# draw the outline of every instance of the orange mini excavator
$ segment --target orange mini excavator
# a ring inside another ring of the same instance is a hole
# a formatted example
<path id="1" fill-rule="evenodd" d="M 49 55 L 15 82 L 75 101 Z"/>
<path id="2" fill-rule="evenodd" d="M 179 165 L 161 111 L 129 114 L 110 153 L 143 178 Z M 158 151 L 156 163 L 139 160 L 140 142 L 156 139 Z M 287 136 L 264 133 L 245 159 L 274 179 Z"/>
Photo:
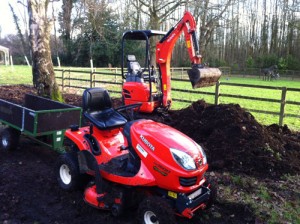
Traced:
<path id="1" fill-rule="evenodd" d="M 196 30 L 196 23 L 194 18 L 189 12 L 185 12 L 183 18 L 173 27 L 166 33 L 166 32 L 152 30 L 131 30 L 124 33 L 122 40 L 122 74 L 124 81 L 122 94 L 122 98 L 125 105 L 140 103 L 143 103 L 139 111 L 146 113 L 151 113 L 156 109 L 160 108 L 166 110 L 170 108 L 172 102 L 171 93 L 171 82 L 170 63 L 173 49 L 182 32 L 184 32 L 185 39 L 188 52 L 192 67 L 187 72 L 193 88 L 205 87 L 215 85 L 221 75 L 221 71 L 216 68 L 207 68 L 202 63 L 202 57 L 199 52 L 199 48 L 195 30 Z M 142 40 L 146 42 L 146 48 L 145 63 L 144 67 L 141 67 L 135 56 L 131 54 L 125 55 L 125 40 Z M 156 62 L 158 70 L 158 76 L 153 65 L 150 65 L 150 56 L 149 52 L 150 44 L 150 38 L 154 36 L 159 36 L 161 37 L 160 41 L 156 43 Z M 127 72 L 125 68 L 125 64 L 127 64 Z"/>

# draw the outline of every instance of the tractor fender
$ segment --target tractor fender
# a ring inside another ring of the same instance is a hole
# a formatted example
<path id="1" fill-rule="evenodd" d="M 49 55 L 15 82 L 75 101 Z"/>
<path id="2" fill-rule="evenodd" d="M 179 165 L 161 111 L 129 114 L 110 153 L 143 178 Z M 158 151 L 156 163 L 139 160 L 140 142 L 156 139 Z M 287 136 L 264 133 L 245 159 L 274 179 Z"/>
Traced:
<path id="1" fill-rule="evenodd" d="M 83 131 L 80 129 L 77 131 L 71 131 L 70 129 L 65 132 L 65 137 L 66 137 L 71 140 L 74 144 L 76 144 L 78 148 L 80 151 L 85 150 L 89 150 L 90 152 L 90 146 L 84 137 Z"/>
<path id="2" fill-rule="evenodd" d="M 97 161 L 94 155 L 90 152 L 86 150 L 83 150 L 78 152 L 78 158 L 79 168 L 81 173 L 91 173 L 95 176 L 96 190 L 98 194 L 102 193 L 103 189 L 102 188 L 103 183 L 101 174 L 100 173 L 100 169 L 99 169 Z"/>

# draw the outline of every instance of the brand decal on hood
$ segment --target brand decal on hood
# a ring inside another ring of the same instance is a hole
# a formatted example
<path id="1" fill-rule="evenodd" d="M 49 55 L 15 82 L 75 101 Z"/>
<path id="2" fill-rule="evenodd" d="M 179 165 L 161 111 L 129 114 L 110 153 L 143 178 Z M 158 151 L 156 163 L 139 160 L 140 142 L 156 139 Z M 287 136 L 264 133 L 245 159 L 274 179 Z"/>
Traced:
<path id="1" fill-rule="evenodd" d="M 142 135 L 140 135 L 141 140 L 143 141 L 145 145 L 147 145 L 153 152 L 155 149 L 155 147 Z"/>

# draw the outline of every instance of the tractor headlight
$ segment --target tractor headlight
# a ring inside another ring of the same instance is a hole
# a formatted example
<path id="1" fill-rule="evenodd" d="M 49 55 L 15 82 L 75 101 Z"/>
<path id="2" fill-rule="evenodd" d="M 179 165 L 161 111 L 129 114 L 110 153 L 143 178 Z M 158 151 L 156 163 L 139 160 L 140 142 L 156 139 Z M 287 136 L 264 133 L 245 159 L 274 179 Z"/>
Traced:
<path id="1" fill-rule="evenodd" d="M 187 170 L 194 170 L 196 169 L 196 165 L 193 158 L 191 156 L 184 152 L 173 148 L 170 148 L 170 150 L 175 161 L 182 167 Z"/>
<path id="2" fill-rule="evenodd" d="M 207 162 L 207 159 L 206 154 L 202 147 L 198 144 L 197 145 L 197 146 L 199 150 L 203 157 L 203 164 L 204 166 Z"/>

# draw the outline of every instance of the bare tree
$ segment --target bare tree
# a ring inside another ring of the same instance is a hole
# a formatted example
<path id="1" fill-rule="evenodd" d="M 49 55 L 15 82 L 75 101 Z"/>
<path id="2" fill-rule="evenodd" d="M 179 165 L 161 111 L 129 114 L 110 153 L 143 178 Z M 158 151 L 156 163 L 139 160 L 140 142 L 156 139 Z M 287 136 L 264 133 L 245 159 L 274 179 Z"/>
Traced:
<path id="1" fill-rule="evenodd" d="M 49 0 L 28 0 L 29 28 L 30 26 L 30 40 L 32 55 L 32 62 L 33 84 L 38 90 L 38 95 L 49 97 L 55 100 L 62 101 L 62 97 L 55 79 L 55 76 L 51 57 L 50 40 L 51 21 L 47 18 L 47 11 L 49 3 Z"/>
<path id="2" fill-rule="evenodd" d="M 271 38 L 270 49 L 270 53 L 274 53 L 273 54 L 277 52 L 278 44 L 278 25 L 279 27 L 278 20 L 278 0 L 275 0 L 274 9 L 275 7 L 274 13 L 272 17 L 271 26 Z"/>
<path id="3" fill-rule="evenodd" d="M 19 37 L 22 44 L 22 52 L 24 56 L 28 57 L 29 50 L 28 43 L 27 45 L 23 34 L 20 27 L 19 23 L 19 19 L 13 8 L 11 4 L 9 2 L 9 6 L 13 16 L 14 22 L 15 23 L 18 34 Z"/>
<path id="4" fill-rule="evenodd" d="M 96 31 L 100 38 L 105 38 L 105 31 L 104 26 L 107 21 L 108 16 L 108 5 L 106 0 L 99 0 L 101 1 L 95 0 L 85 0 L 84 2 L 87 9 L 87 13 L 88 21 L 91 25 L 92 28 Z"/>
<path id="5" fill-rule="evenodd" d="M 269 23 L 268 22 L 269 20 L 267 12 L 267 1 L 265 0 L 263 0 L 263 18 L 264 16 L 262 29 L 261 42 L 261 53 L 263 54 L 267 54 L 268 52 L 268 27 Z"/>
<path id="6" fill-rule="evenodd" d="M 72 22 L 72 16 L 71 18 L 74 0 L 62 0 L 62 11 L 59 17 L 60 28 L 61 30 L 61 38 L 63 42 L 64 46 L 64 50 L 67 57 L 67 58 L 71 59 L 72 55 L 71 54 L 71 42 Z M 55 39 L 56 37 L 56 27 L 54 27 L 55 31 Z M 53 19 L 54 17 L 54 8 L 53 10 Z M 57 40 L 55 40 L 56 42 L 57 44 Z"/>
<path id="7" fill-rule="evenodd" d="M 136 1 L 132 1 L 132 3 L 136 10 L 138 10 L 148 16 L 149 20 L 148 26 L 150 29 L 159 30 L 162 23 L 162 22 L 166 21 L 169 16 L 180 6 L 185 4 L 188 2 L 185 0 L 152 0 L 148 1 L 144 0 L 137 0 L 139 1 L 134 0 Z M 150 48 L 151 60 L 151 64 L 154 65 L 156 64 L 155 59 L 155 45 L 156 41 L 153 37 Z"/>
<path id="8" fill-rule="evenodd" d="M 63 36 L 65 40 L 70 40 L 71 36 L 71 17 L 73 5 L 73 0 L 62 0 L 62 25 L 61 23 L 62 31 L 62 36 Z"/>
<path id="9" fill-rule="evenodd" d="M 219 26 L 220 26 L 220 20 L 231 5 L 237 2 L 239 0 L 226 0 L 216 3 L 210 0 L 205 0 L 201 1 L 193 1 L 194 13 L 196 21 L 200 21 L 199 28 L 200 37 L 199 39 L 200 43 L 199 44 L 202 54 L 205 54 L 206 49 L 208 45 L 212 39 L 215 29 Z"/>

